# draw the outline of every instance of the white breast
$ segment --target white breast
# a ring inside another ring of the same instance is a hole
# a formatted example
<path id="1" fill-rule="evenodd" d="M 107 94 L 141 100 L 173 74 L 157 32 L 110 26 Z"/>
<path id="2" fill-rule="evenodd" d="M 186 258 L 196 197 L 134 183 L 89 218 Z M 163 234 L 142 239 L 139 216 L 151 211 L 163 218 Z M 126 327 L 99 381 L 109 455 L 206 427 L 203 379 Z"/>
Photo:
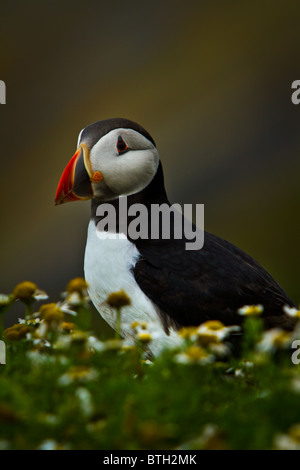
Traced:
<path id="1" fill-rule="evenodd" d="M 89 286 L 89 293 L 93 302 L 108 323 L 114 328 L 115 322 L 114 311 L 104 304 L 109 294 L 123 289 L 131 299 L 132 306 L 122 308 L 122 315 L 125 323 L 131 323 L 136 320 L 153 321 L 157 316 L 153 305 L 140 289 L 137 284 L 130 270 L 136 263 L 140 255 L 134 244 L 130 242 L 124 234 L 117 234 L 106 232 L 98 232 L 94 221 L 91 221 L 89 225 L 84 267 L 86 280 Z"/>
<path id="2" fill-rule="evenodd" d="M 173 332 L 169 337 L 164 333 L 155 306 L 142 291 L 136 282 L 131 270 L 135 265 L 140 255 L 135 245 L 126 238 L 125 234 L 114 234 L 106 232 L 97 232 L 95 222 L 91 220 L 89 226 L 84 265 L 85 277 L 89 287 L 89 294 L 93 303 L 103 318 L 115 329 L 116 323 L 116 312 L 105 302 L 109 294 L 123 289 L 131 299 L 131 305 L 122 308 L 122 313 L 121 317 L 122 325 L 122 333 L 124 337 L 130 338 L 132 331 L 131 324 L 135 321 L 144 321 L 152 325 L 156 325 L 158 330 L 161 331 L 161 339 L 167 343 L 173 343 Z"/>

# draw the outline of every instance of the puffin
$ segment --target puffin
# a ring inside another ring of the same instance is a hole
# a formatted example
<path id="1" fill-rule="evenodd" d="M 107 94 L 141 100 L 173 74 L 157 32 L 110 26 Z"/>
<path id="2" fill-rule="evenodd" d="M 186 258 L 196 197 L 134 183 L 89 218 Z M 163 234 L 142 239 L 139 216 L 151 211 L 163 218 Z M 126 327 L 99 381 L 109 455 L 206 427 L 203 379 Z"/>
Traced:
<path id="1" fill-rule="evenodd" d="M 160 229 L 153 237 L 150 229 L 153 215 L 151 209 L 154 204 L 171 206 L 165 188 L 162 164 L 154 139 L 140 124 L 124 118 L 113 118 L 96 122 L 84 128 L 79 134 L 76 151 L 63 172 L 58 185 L 55 198 L 55 205 L 73 201 L 91 200 L 91 213 L 84 259 L 84 272 L 90 299 L 103 318 L 113 329 L 117 328 L 117 310 L 106 301 L 111 292 L 126 292 L 131 304 L 122 307 L 121 334 L 124 338 L 132 338 L 132 323 L 137 322 L 151 324 L 160 332 L 154 352 L 163 344 L 170 345 L 176 344 L 180 328 L 196 326 L 210 320 L 217 320 L 226 326 L 237 325 L 241 327 L 245 318 L 238 312 L 245 306 L 259 305 L 263 307 L 262 319 L 265 329 L 277 328 L 292 331 L 296 321 L 283 310 L 284 306 L 295 307 L 294 303 L 276 281 L 256 260 L 236 246 L 214 234 L 204 231 L 204 243 L 200 249 L 186 249 L 187 243 L 186 235 L 176 236 L 174 222 L 175 218 L 171 218 L 169 236 L 165 237 Z M 135 237 L 127 230 L 136 213 L 136 207 L 146 207 L 148 232 L 141 234 L 137 229 Z M 114 223 L 109 223 L 108 214 L 110 207 L 114 216 Z M 125 223 L 121 215 L 121 207 L 127 207 Z"/>

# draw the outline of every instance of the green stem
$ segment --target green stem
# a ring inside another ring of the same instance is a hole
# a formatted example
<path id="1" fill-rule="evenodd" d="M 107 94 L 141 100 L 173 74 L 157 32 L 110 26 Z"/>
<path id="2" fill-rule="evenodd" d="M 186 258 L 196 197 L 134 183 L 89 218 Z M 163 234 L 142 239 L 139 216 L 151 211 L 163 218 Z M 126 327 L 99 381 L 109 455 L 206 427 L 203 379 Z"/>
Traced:
<path id="1" fill-rule="evenodd" d="M 25 312 L 25 318 L 30 318 L 33 313 L 34 313 L 33 310 L 33 306 L 34 300 L 30 300 L 32 299 L 29 300 L 25 302 L 24 300 L 25 307 L 26 305 Z"/>
<path id="2" fill-rule="evenodd" d="M 119 339 L 121 338 L 121 309 L 119 306 L 116 310 L 116 338 Z"/>

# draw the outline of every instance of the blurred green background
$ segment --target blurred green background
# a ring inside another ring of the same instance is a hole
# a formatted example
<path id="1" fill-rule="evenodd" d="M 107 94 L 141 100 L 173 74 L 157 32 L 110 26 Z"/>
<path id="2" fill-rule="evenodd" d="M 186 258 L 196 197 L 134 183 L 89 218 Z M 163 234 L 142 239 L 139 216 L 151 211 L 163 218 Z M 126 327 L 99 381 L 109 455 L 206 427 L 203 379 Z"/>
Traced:
<path id="1" fill-rule="evenodd" d="M 252 255 L 266 267 L 296 302 L 300 302 L 300 252 L 298 247 L 299 231 L 300 107 L 291 103 L 291 82 L 300 78 L 299 61 L 300 53 L 299 2 L 293 1 L 139 1 L 19 1 L 1 2 L 1 22 L 0 37 L 1 51 L 0 78 L 6 82 L 8 104 L 0 106 L 1 170 L 0 198 L 1 210 L 1 276 L 0 291 L 9 293 L 17 282 L 30 279 L 56 298 L 71 278 L 83 274 L 83 259 L 90 203 L 81 202 L 55 207 L 54 196 L 61 173 L 75 150 L 79 131 L 92 122 L 112 117 L 127 117 L 143 125 L 155 139 L 163 163 L 167 190 L 172 203 L 205 203 L 205 228 L 234 243 Z"/>

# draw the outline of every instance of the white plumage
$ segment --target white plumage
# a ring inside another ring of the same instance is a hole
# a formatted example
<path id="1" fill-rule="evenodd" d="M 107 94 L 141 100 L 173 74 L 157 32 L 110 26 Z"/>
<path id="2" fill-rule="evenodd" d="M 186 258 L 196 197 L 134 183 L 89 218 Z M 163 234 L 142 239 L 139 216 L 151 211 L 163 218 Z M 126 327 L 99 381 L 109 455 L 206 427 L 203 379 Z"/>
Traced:
<path id="1" fill-rule="evenodd" d="M 155 306 L 143 292 L 136 282 L 131 270 L 135 265 L 140 255 L 135 245 L 123 234 L 104 232 L 98 232 L 94 219 L 89 222 L 87 241 L 84 264 L 85 277 L 89 287 L 88 289 L 91 300 L 103 318 L 112 328 L 116 329 L 116 311 L 106 303 L 107 297 L 113 292 L 117 292 L 123 289 L 131 299 L 131 305 L 122 308 L 121 323 L 122 335 L 130 341 L 133 339 L 133 331 L 131 326 L 133 322 L 147 322 L 151 331 L 153 332 L 153 340 L 151 344 L 151 350 L 154 355 L 163 347 L 174 345 L 179 339 L 176 331 L 171 331 L 168 336 L 164 332 Z"/>

